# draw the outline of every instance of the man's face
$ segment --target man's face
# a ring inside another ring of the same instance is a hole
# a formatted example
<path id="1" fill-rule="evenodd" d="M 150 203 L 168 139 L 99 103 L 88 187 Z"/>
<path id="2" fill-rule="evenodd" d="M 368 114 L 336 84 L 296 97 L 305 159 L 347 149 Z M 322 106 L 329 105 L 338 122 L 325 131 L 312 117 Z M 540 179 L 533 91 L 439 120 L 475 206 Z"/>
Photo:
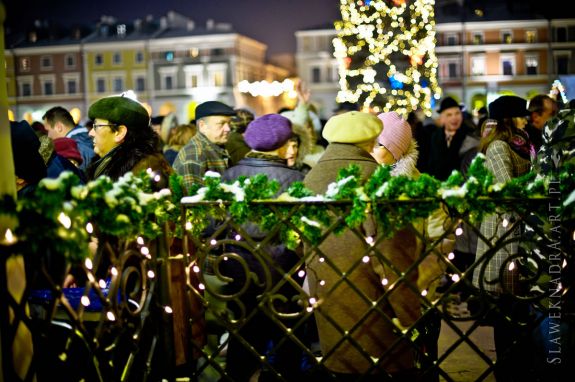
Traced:
<path id="1" fill-rule="evenodd" d="M 50 124 L 47 119 L 43 119 L 43 123 L 45 128 L 46 128 L 48 137 L 53 140 L 64 137 L 66 136 L 66 132 L 64 128 L 63 130 L 63 125 L 59 122 L 55 122 L 54 124 Z"/>
<path id="2" fill-rule="evenodd" d="M 198 122 L 198 127 L 199 131 L 203 134 L 213 143 L 219 145 L 225 144 L 228 140 L 229 135 L 231 130 L 230 123 L 232 116 L 210 116 L 200 119 Z"/>
<path id="3" fill-rule="evenodd" d="M 441 123 L 444 127 L 446 132 L 453 133 L 459 129 L 463 121 L 463 115 L 459 107 L 452 107 L 443 111 L 440 115 Z"/>
<path id="4" fill-rule="evenodd" d="M 531 118 L 533 126 L 539 130 L 543 129 L 547 121 L 551 119 L 555 114 L 555 109 L 552 101 L 548 99 L 544 99 L 544 106 L 543 110 L 540 114 L 536 112 L 531 113 Z"/>

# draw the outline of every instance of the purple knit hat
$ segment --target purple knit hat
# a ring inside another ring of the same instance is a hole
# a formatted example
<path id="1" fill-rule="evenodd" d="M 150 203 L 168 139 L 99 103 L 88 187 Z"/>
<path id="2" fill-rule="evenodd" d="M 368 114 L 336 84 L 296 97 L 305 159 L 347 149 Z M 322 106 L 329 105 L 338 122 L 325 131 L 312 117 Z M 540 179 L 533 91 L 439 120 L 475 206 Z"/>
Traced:
<path id="1" fill-rule="evenodd" d="M 395 112 L 386 112 L 378 115 L 378 117 L 383 123 L 383 129 L 378 138 L 378 143 L 380 144 L 390 151 L 395 160 L 399 160 L 409 148 L 412 138 L 412 132 L 409 123 L 402 118 Z"/>
<path id="2" fill-rule="evenodd" d="M 249 147 L 254 150 L 263 152 L 276 150 L 284 145 L 292 135 L 292 128 L 290 120 L 287 118 L 278 114 L 266 114 L 255 119 L 249 123 L 244 134 L 244 140 Z"/>

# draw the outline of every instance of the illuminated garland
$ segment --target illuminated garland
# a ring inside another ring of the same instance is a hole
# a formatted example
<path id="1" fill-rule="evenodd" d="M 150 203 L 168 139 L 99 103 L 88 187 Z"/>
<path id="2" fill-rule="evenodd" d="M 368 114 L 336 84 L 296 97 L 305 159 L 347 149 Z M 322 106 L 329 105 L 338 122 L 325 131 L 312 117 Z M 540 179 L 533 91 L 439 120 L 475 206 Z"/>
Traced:
<path id="1" fill-rule="evenodd" d="M 365 183 L 361 185 L 359 167 L 352 165 L 340 171 L 336 181 L 329 186 L 325 195 L 315 195 L 298 181 L 276 200 L 283 201 L 351 201 L 352 205 L 349 215 L 342 212 L 345 207 L 333 206 L 336 210 L 341 207 L 342 214 L 330 214 L 327 208 L 318 204 L 309 204 L 298 209 L 290 221 L 297 229 L 282 224 L 280 229 L 282 237 L 290 248 L 295 248 L 302 238 L 317 244 L 323 230 L 331 225 L 337 216 L 344 216 L 345 224 L 355 228 L 365 221 L 370 210 L 383 224 L 383 235 L 387 236 L 418 219 L 428 217 L 442 202 L 455 212 L 463 213 L 469 211 L 471 220 L 475 222 L 481 221 L 484 215 L 495 212 L 497 208 L 496 200 L 544 197 L 548 180 L 532 173 L 516 178 L 505 184 L 495 184 L 493 176 L 484 166 L 485 156 L 479 153 L 471 164 L 466 180 L 457 170 L 443 183 L 424 173 L 417 180 L 402 176 L 391 176 L 389 166 L 380 166 Z M 222 183 L 218 173 L 207 173 L 205 179 L 205 186 L 196 188 L 190 196 L 182 199 L 183 204 L 193 204 L 187 210 L 187 228 L 194 236 L 203 233 L 211 222 L 205 218 L 223 219 L 227 211 L 238 224 L 248 220 L 258 224 L 263 230 L 270 230 L 281 222 L 281 207 L 278 215 L 266 205 L 250 203 L 259 200 L 268 200 L 277 191 L 277 182 L 268 180 L 263 174 L 252 178 L 241 178 L 231 184 Z M 388 202 L 394 208 L 381 209 L 381 202 Z M 207 201 L 218 201 L 218 204 L 202 203 Z M 344 229 L 343 224 L 336 233 Z M 226 210 L 224 204 L 230 205 Z"/>
<path id="2" fill-rule="evenodd" d="M 106 234 L 134 240 L 138 236 L 152 239 L 161 234 L 163 224 L 176 218 L 179 214 L 178 201 L 173 199 L 172 193 L 167 188 L 157 192 L 151 191 L 154 180 L 153 174 L 144 172 L 138 176 L 128 173 L 115 182 L 105 175 L 82 186 L 79 180 L 72 172 L 63 172 L 58 179 L 42 179 L 32 196 L 21 199 L 16 203 L 10 198 L 5 198 L 1 206 L 1 213 L 16 216 L 18 224 L 14 232 L 6 231 L 3 236 L 11 235 L 13 243 L 18 241 L 18 249 L 23 253 L 44 253 L 48 250 L 65 256 L 71 262 L 81 261 L 89 254 L 88 245 L 91 235 Z"/>
<path id="3" fill-rule="evenodd" d="M 104 234 L 120 236 L 128 239 L 140 236 L 153 239 L 162 233 L 162 225 L 167 222 L 175 223 L 176 230 L 182 227 L 179 203 L 195 205 L 188 207 L 185 227 L 191 234 L 198 235 L 214 220 L 223 219 L 228 214 L 239 224 L 249 221 L 259 224 L 263 230 L 280 229 L 280 236 L 292 249 L 304 239 L 312 243 L 318 243 L 325 229 L 342 216 L 346 225 L 356 227 L 365 221 L 371 210 L 382 223 L 385 236 L 418 219 L 428 217 L 442 202 L 455 212 L 469 212 L 471 220 L 480 221 L 484 215 L 496 211 L 499 201 L 511 199 L 540 198 L 546 195 L 549 179 L 530 173 L 504 184 L 494 184 L 492 174 L 484 167 L 485 157 L 480 153 L 471 164 L 467 179 L 455 170 L 444 183 L 424 173 L 416 180 L 401 176 L 391 176 L 389 167 L 381 166 L 364 184 L 360 182 L 359 169 L 353 165 L 341 170 L 336 181 L 330 185 L 325 195 L 316 195 L 296 181 L 277 201 L 303 202 L 294 214 L 290 204 L 273 206 L 255 202 L 272 200 L 280 185 L 262 174 L 250 178 L 242 177 L 230 184 L 222 183 L 218 173 L 206 173 L 204 186 L 195 186 L 188 197 L 182 198 L 181 176 L 173 175 L 170 179 L 170 189 L 152 192 L 153 174 L 144 173 L 134 177 L 130 172 L 116 182 L 107 177 L 101 177 L 83 186 L 72 173 L 64 173 L 57 179 L 46 179 L 41 182 L 32 198 L 14 201 L 6 197 L 0 204 L 0 213 L 17 217 L 18 225 L 14 232 L 3 232 L 3 243 L 18 241 L 20 252 L 35 253 L 49 248 L 75 262 L 84 259 L 88 254 L 88 244 L 91 235 Z M 567 165 L 559 175 L 563 194 L 568 195 L 575 187 L 575 166 Z M 338 214 L 333 211 L 346 210 L 345 204 L 335 204 L 328 209 L 323 202 L 346 201 L 352 204 L 349 214 Z M 569 219 L 575 205 L 575 200 L 559 212 L 569 211 Z M 290 224 L 282 224 L 282 217 L 291 211 Z M 336 234 L 345 227 L 341 224 Z M 220 203 L 203 203 L 208 201 L 217 201 Z"/>
<path id="4" fill-rule="evenodd" d="M 340 8 L 342 19 L 334 24 L 339 35 L 333 40 L 334 48 L 334 55 L 339 64 L 340 90 L 337 96 L 338 102 L 355 102 L 375 112 L 385 112 L 393 110 L 404 115 L 420 107 L 429 116 L 434 102 L 442 96 L 437 79 L 438 60 L 435 54 L 435 29 L 434 0 L 397 1 L 375 0 L 371 1 L 341 0 Z"/>

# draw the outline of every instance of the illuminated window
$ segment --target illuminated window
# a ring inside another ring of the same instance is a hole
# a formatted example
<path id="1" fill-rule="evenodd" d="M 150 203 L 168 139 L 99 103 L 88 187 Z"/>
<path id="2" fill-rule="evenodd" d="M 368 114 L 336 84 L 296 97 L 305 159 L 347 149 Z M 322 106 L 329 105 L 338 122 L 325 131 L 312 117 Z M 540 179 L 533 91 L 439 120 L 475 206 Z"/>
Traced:
<path id="1" fill-rule="evenodd" d="M 480 45 L 484 43 L 484 38 L 483 33 L 479 32 L 477 32 L 473 34 L 472 41 L 474 45 Z"/>
<path id="2" fill-rule="evenodd" d="M 535 30 L 527 30 L 526 33 L 526 42 L 529 43 L 533 43 L 537 42 L 537 34 Z"/>
<path id="3" fill-rule="evenodd" d="M 214 86 L 219 87 L 221 87 L 225 85 L 225 76 L 223 72 L 218 71 L 213 73 L 213 82 Z"/>
<path id="4" fill-rule="evenodd" d="M 175 56 L 173 51 L 168 51 L 170 52 L 166 52 L 164 58 L 165 56 L 165 60 L 169 61 L 173 61 Z"/>
<path id="5" fill-rule="evenodd" d="M 120 24 L 116 26 L 117 34 L 117 35 L 121 37 L 125 37 L 126 33 L 126 25 L 124 24 Z"/>
<path id="6" fill-rule="evenodd" d="M 485 57 L 483 56 L 476 56 L 471 58 L 471 74 L 474 76 L 480 76 L 485 75 Z"/>
<path id="7" fill-rule="evenodd" d="M 511 31 L 502 31 L 501 36 L 502 43 L 506 44 L 510 44 L 513 42 L 513 38 L 512 33 Z"/>
<path id="8" fill-rule="evenodd" d="M 529 75 L 537 75 L 538 73 L 538 62 L 539 60 L 537 56 L 526 56 L 525 60 L 526 64 L 526 74 Z"/>
<path id="9" fill-rule="evenodd" d="M 30 58 L 28 57 L 24 57 L 19 59 L 19 70 L 22 72 L 26 72 L 30 71 L 31 67 Z"/>

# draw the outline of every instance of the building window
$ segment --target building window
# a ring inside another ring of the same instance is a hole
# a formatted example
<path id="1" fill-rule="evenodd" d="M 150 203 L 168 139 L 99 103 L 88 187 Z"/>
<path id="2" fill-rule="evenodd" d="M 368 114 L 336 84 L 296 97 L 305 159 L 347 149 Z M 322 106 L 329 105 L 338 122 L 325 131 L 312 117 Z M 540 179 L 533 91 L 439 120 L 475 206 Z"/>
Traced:
<path id="1" fill-rule="evenodd" d="M 145 91 L 145 78 L 143 77 L 137 77 L 135 81 L 135 85 L 136 91 L 140 92 Z"/>
<path id="2" fill-rule="evenodd" d="M 94 62 L 96 66 L 100 66 L 103 65 L 104 61 L 103 55 L 99 53 L 94 55 Z"/>
<path id="3" fill-rule="evenodd" d="M 65 67 L 68 69 L 72 69 L 76 67 L 76 59 L 75 55 L 71 54 L 67 54 L 65 57 Z"/>
<path id="4" fill-rule="evenodd" d="M 54 93 L 54 89 L 53 82 L 49 80 L 45 80 L 43 83 L 43 94 L 46 95 L 53 95 Z"/>
<path id="5" fill-rule="evenodd" d="M 212 73 L 213 79 L 213 85 L 217 87 L 221 87 L 225 86 L 225 76 L 224 72 L 220 71 L 215 71 L 217 72 Z"/>
<path id="6" fill-rule="evenodd" d="M 21 96 L 24 97 L 30 97 L 32 94 L 32 86 L 30 82 L 25 82 L 21 84 Z"/>
<path id="7" fill-rule="evenodd" d="M 214 56 L 223 56 L 225 52 L 224 49 L 220 48 L 215 48 L 211 50 L 211 55 Z"/>
<path id="8" fill-rule="evenodd" d="M 74 80 L 67 80 L 66 83 L 66 88 L 67 94 L 76 94 L 78 91 L 77 86 L 77 82 Z"/>
<path id="9" fill-rule="evenodd" d="M 568 70 L 569 64 L 569 56 L 567 55 L 560 55 L 556 56 L 556 68 L 557 72 L 556 74 L 560 75 L 564 75 L 569 74 Z"/>
<path id="10" fill-rule="evenodd" d="M 318 67 L 312 67 L 311 72 L 311 82 L 314 83 L 321 83 L 321 69 Z"/>
<path id="11" fill-rule="evenodd" d="M 529 75 L 537 75 L 538 73 L 538 61 L 539 61 L 537 56 L 526 56 L 525 60 L 526 64 L 526 74 Z"/>
<path id="12" fill-rule="evenodd" d="M 116 65 L 121 65 L 122 63 L 122 53 L 120 52 L 115 52 L 113 55 L 113 64 Z"/>
<path id="13" fill-rule="evenodd" d="M 474 76 L 481 76 L 485 75 L 485 57 L 483 56 L 475 56 L 477 57 L 472 57 L 471 62 L 471 74 Z"/>
<path id="14" fill-rule="evenodd" d="M 459 44 L 459 39 L 457 34 L 453 33 L 446 35 L 446 45 L 451 46 L 455 46 Z"/>
<path id="15" fill-rule="evenodd" d="M 457 78 L 458 76 L 458 64 L 454 62 L 450 62 L 449 64 L 448 62 L 448 78 L 453 79 Z"/>
<path id="16" fill-rule="evenodd" d="M 24 57 L 19 59 L 19 70 L 22 72 L 29 72 L 31 68 L 31 64 L 30 59 L 29 57 Z"/>
<path id="17" fill-rule="evenodd" d="M 198 87 L 199 81 L 199 77 L 197 74 L 193 74 L 189 76 L 189 87 L 194 88 Z"/>
<path id="18" fill-rule="evenodd" d="M 513 40 L 512 32 L 507 30 L 506 31 L 502 31 L 501 35 L 501 39 L 502 43 L 506 44 L 510 44 L 514 41 Z"/>
<path id="19" fill-rule="evenodd" d="M 53 56 L 42 56 L 40 60 L 41 62 L 41 69 L 44 70 L 50 70 L 53 68 L 52 57 Z"/>
<path id="20" fill-rule="evenodd" d="M 119 77 L 117 77 L 113 79 L 113 91 L 116 92 L 122 92 L 124 89 L 124 83 L 123 78 Z"/>
<path id="21" fill-rule="evenodd" d="M 472 41 L 474 45 L 480 45 L 484 43 L 484 38 L 483 33 L 477 32 L 475 33 L 474 33 L 472 37 Z"/>
<path id="22" fill-rule="evenodd" d="M 556 36 L 556 42 L 566 42 L 568 41 L 567 36 L 567 28 L 565 27 L 557 27 L 555 32 Z"/>
<path id="23" fill-rule="evenodd" d="M 99 93 L 105 93 L 106 91 L 106 82 L 104 78 L 100 78 L 96 79 L 96 92 Z"/>
<path id="24" fill-rule="evenodd" d="M 173 76 L 169 75 L 165 75 L 163 79 L 163 89 L 165 90 L 169 90 L 173 89 Z"/>
<path id="25" fill-rule="evenodd" d="M 184 68 L 185 78 L 185 84 L 186 88 L 196 88 L 200 85 L 200 81 L 203 69 L 202 66 L 196 65 L 189 65 Z"/>
<path id="26" fill-rule="evenodd" d="M 165 53 L 165 60 L 167 61 L 171 61 L 169 62 L 173 61 L 175 56 L 173 51 L 170 51 Z"/>
<path id="27" fill-rule="evenodd" d="M 537 34 L 535 30 L 527 30 L 526 32 L 526 36 L 525 38 L 527 43 L 533 43 L 537 42 Z"/>
<path id="28" fill-rule="evenodd" d="M 506 76 L 510 76 L 514 75 L 515 71 L 515 57 L 511 56 L 502 56 L 501 59 L 501 66 L 502 74 Z"/>
<path id="29" fill-rule="evenodd" d="M 141 51 L 137 51 L 135 54 L 135 62 L 136 64 L 140 64 L 144 62 L 144 53 Z"/>
<path id="30" fill-rule="evenodd" d="M 124 24 L 120 24 L 116 26 L 117 35 L 120 37 L 125 37 L 126 33 L 126 25 Z"/>

